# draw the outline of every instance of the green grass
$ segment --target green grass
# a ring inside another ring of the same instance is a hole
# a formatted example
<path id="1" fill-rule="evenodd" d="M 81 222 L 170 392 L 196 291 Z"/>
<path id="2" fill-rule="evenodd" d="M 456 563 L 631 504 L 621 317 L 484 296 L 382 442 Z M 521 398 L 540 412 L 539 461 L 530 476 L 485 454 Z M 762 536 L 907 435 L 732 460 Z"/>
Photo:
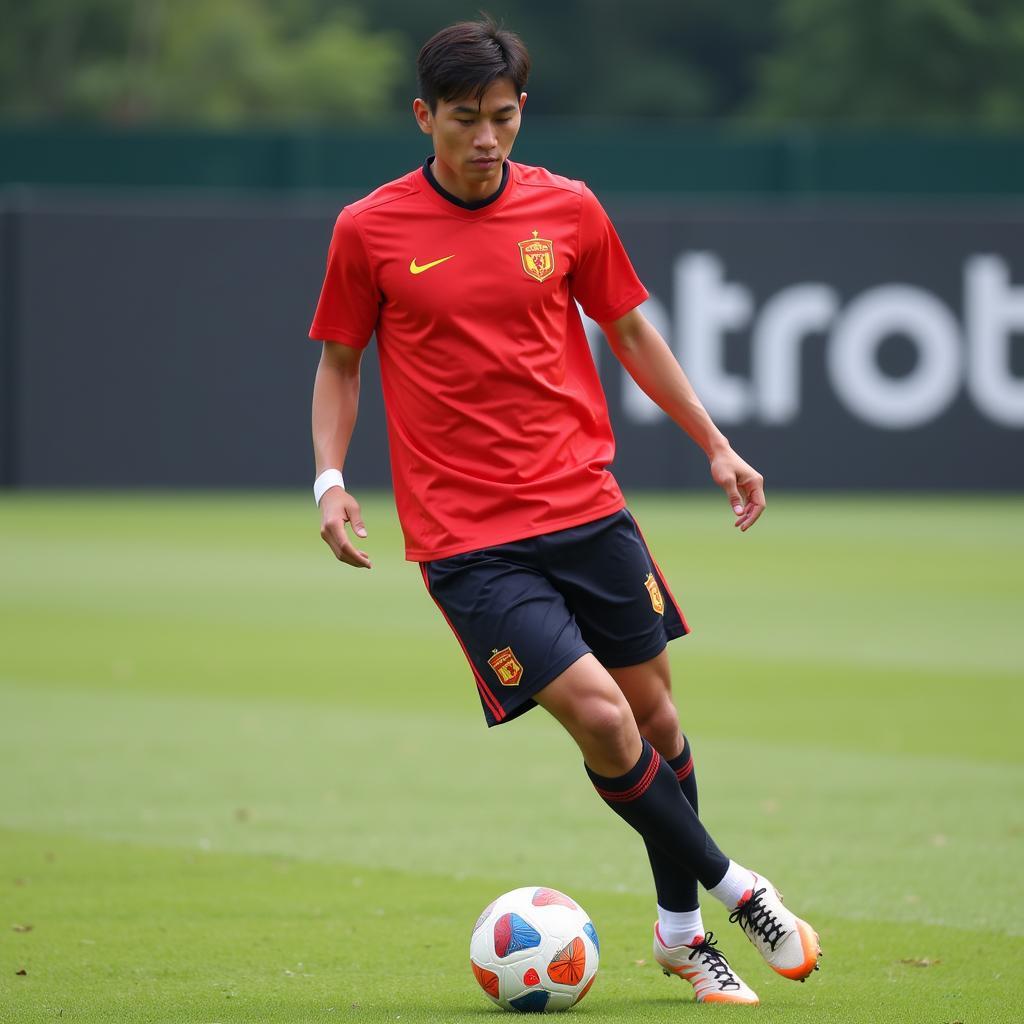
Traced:
<path id="1" fill-rule="evenodd" d="M 653 896 L 640 842 L 592 794 L 571 743 L 538 710 L 512 726 L 486 731 L 463 657 L 402 551 L 388 499 L 364 501 L 375 570 L 359 573 L 336 564 L 318 538 L 316 514 L 305 496 L 13 495 L 0 501 L 0 1022 L 499 1021 L 467 971 L 468 931 L 480 908 L 500 891 L 524 884 L 550 884 L 574 894 L 592 914 L 603 941 L 600 979 L 572 1019 L 597 1021 L 746 1020 L 751 1012 L 696 1006 L 650 963 Z M 823 935 L 823 969 L 802 987 L 773 976 L 710 900 L 705 919 L 762 1000 L 758 1021 L 1007 1023 L 1024 1020 L 1024 831 L 1022 499 L 927 498 L 778 498 L 752 534 L 733 532 L 724 501 L 644 496 L 632 504 L 695 632 L 671 647 L 677 699 L 697 754 L 704 818 L 727 852 L 767 873 Z"/>

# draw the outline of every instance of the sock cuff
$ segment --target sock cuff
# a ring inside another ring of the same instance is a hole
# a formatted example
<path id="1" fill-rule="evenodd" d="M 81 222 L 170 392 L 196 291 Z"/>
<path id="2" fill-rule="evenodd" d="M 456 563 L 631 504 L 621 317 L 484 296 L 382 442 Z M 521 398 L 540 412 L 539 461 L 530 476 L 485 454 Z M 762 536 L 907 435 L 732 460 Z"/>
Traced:
<path id="1" fill-rule="evenodd" d="M 658 904 L 657 910 L 658 916 L 657 931 L 662 944 L 668 947 L 676 947 L 690 944 L 699 937 L 703 938 L 705 931 L 699 904 L 695 910 L 681 911 L 670 911 Z"/>
<path id="2" fill-rule="evenodd" d="M 683 738 L 684 745 L 683 749 L 679 755 L 667 761 L 668 765 L 673 771 L 680 782 L 682 782 L 692 774 L 694 769 L 692 751 L 688 740 L 684 733 Z"/>
<path id="3" fill-rule="evenodd" d="M 707 888 L 711 895 L 720 900 L 730 911 L 734 910 L 749 890 L 753 888 L 756 878 L 751 871 L 729 859 L 724 875 L 721 880 L 716 884 Z"/>
<path id="4" fill-rule="evenodd" d="M 630 771 L 619 777 L 605 777 L 597 774 L 585 765 L 586 771 L 599 795 L 607 802 L 627 802 L 635 800 L 642 796 L 654 781 L 661 763 L 661 758 L 647 740 L 643 740 L 643 749 L 637 763 Z"/>

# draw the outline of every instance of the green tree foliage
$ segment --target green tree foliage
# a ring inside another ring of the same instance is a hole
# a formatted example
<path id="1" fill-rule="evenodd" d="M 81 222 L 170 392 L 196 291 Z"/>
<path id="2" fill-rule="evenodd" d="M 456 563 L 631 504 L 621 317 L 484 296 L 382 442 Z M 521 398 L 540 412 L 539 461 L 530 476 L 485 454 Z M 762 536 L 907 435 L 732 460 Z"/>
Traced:
<path id="1" fill-rule="evenodd" d="M 1024 5 L 1018 0 L 781 0 L 779 46 L 762 64 L 759 90 L 750 107 L 763 121 L 778 123 L 795 121 L 871 125 L 917 124 L 999 129 L 1024 127 Z"/>
<path id="2" fill-rule="evenodd" d="M 919 123 L 1002 128 L 1024 126 L 1024 3 L 1017 0 L 603 0 L 495 0 L 485 8 L 524 37 L 534 57 L 529 109 L 533 115 L 626 119 L 659 118 L 877 125 Z M 314 121 L 333 122 L 405 116 L 416 93 L 415 56 L 420 44 L 445 23 L 480 16 L 480 0 L 118 0 L 0 0 L 0 114 L 144 122 L 239 123 Z"/>
<path id="3" fill-rule="evenodd" d="M 153 121 L 219 124 L 306 119 L 368 119 L 389 110 L 394 84 L 408 59 L 402 38 L 393 32 L 370 32 L 357 9 L 335 5 L 325 17 L 303 23 L 267 0 L 31 0 L 0 0 L 0 17 L 4 26 L 0 48 L 0 111 L 8 114 L 75 117 L 133 122 Z"/>
<path id="4" fill-rule="evenodd" d="M 753 82 L 754 60 L 767 51 L 772 40 L 774 0 L 686 0 L 678 3 L 667 0 L 566 0 L 545 5 L 532 0 L 498 0 L 488 3 L 470 0 L 433 0 L 428 4 L 402 0 L 376 0 L 366 7 L 373 26 L 401 25 L 410 38 L 413 55 L 430 35 L 452 21 L 478 18 L 481 7 L 523 37 L 533 57 L 529 104 L 532 113 L 576 117 L 665 117 L 684 118 L 727 117 L 747 101 Z M 415 69 L 411 60 L 402 80 L 403 104 L 415 93 Z M 320 0 L 322 9 L 329 9 L 331 0 Z"/>

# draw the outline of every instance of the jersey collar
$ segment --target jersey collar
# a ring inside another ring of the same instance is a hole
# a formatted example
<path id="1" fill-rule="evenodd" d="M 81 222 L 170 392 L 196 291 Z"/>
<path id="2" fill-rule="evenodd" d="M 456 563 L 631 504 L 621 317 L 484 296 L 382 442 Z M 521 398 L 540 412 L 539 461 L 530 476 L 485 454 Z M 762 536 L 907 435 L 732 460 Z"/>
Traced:
<path id="1" fill-rule="evenodd" d="M 428 195 L 440 200 L 442 204 L 452 212 L 464 217 L 478 215 L 483 215 L 483 211 L 490 212 L 499 202 L 507 197 L 511 176 L 510 162 L 506 159 L 502 166 L 502 178 L 498 189 L 490 196 L 482 200 L 471 202 L 463 201 L 442 187 L 435 178 L 431 165 L 435 159 L 432 155 L 425 160 L 418 177 Z"/>

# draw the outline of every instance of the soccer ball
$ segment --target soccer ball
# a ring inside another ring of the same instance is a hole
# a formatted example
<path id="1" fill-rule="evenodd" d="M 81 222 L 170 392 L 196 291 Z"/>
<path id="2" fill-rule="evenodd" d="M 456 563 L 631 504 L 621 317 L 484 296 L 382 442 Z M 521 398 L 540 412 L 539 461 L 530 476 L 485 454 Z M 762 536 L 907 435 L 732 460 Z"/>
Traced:
<path id="1" fill-rule="evenodd" d="M 477 982 L 493 1002 L 505 1009 L 523 1012 L 547 1012 L 567 1009 L 582 999 L 590 989 L 597 972 L 599 960 L 599 940 L 595 929 L 585 911 L 569 897 L 551 888 L 531 886 L 517 889 L 500 896 L 483 911 L 474 926 L 470 946 L 471 967 Z"/>

